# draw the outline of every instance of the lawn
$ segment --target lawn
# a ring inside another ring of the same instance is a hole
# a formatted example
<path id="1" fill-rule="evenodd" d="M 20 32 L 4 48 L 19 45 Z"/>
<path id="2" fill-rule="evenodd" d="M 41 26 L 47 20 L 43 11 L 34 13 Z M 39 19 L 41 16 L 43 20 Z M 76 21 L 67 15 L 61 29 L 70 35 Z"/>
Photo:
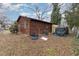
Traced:
<path id="1" fill-rule="evenodd" d="M 52 35 L 49 35 L 48 38 L 50 38 L 46 41 L 40 40 L 42 39 L 35 40 L 31 40 L 30 36 L 28 36 L 24 34 L 13 34 L 6 32 L 3 33 L 2 31 L 0 34 L 0 55 L 3 56 L 70 56 L 74 55 L 74 53 L 72 45 L 73 39 L 73 35 L 69 34 L 68 36 L 64 37 L 60 37 Z"/>

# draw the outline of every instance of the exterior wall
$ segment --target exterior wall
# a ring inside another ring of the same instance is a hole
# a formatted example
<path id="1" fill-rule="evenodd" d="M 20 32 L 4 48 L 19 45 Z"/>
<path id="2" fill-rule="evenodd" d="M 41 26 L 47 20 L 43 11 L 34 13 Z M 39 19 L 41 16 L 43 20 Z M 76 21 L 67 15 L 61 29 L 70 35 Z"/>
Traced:
<path id="1" fill-rule="evenodd" d="M 34 34 L 32 33 L 37 34 L 43 34 L 45 31 L 49 33 L 50 32 L 52 32 L 52 24 L 48 23 L 41 22 L 33 20 L 31 20 L 30 23 L 30 34 Z"/>
<path id="2" fill-rule="evenodd" d="M 33 20 L 29 18 L 25 17 L 20 17 L 17 22 L 18 22 L 18 29 L 20 33 L 27 34 L 31 34 L 29 35 L 34 34 L 38 34 L 36 35 L 41 34 L 43 34 L 45 32 L 49 32 L 47 33 L 52 32 L 52 24 L 43 22 L 41 21 Z"/>
<path id="3" fill-rule="evenodd" d="M 21 17 L 18 22 L 18 28 L 19 32 L 25 34 L 29 34 L 29 20 L 25 20 L 27 19 L 25 17 Z"/>

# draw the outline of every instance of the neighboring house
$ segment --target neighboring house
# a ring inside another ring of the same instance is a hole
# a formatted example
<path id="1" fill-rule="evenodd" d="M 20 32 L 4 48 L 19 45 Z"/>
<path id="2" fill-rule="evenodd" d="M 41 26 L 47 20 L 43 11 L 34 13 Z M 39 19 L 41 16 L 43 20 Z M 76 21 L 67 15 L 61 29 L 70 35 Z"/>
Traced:
<path id="1" fill-rule="evenodd" d="M 36 19 L 31 18 L 24 16 L 19 16 L 18 20 L 17 21 L 18 25 L 18 29 L 20 33 L 32 35 L 33 34 L 37 34 L 35 35 L 46 33 L 44 32 L 51 33 L 52 31 L 52 23 L 43 21 Z"/>

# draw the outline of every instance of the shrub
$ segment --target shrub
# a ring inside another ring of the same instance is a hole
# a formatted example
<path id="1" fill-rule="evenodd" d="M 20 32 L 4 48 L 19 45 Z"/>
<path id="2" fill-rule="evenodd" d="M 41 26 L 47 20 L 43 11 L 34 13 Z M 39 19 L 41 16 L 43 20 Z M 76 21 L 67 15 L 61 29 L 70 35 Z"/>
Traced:
<path id="1" fill-rule="evenodd" d="M 17 22 L 14 22 L 14 25 L 13 23 L 9 29 L 11 33 L 17 33 L 18 31 L 18 27 Z"/>
<path id="2" fill-rule="evenodd" d="M 79 39 L 78 38 L 74 38 L 73 42 L 72 40 L 73 44 L 72 45 L 74 54 L 75 56 L 79 56 Z"/>

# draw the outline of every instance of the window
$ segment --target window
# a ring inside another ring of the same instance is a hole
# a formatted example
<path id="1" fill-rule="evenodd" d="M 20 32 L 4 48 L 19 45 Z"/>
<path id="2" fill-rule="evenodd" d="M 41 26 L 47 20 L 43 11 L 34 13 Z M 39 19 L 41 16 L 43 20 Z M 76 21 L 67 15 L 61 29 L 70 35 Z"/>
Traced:
<path id="1" fill-rule="evenodd" d="M 21 24 L 21 28 L 24 28 L 24 24 L 22 22 Z"/>
<path id="2" fill-rule="evenodd" d="M 20 24 L 18 24 L 18 28 L 20 28 Z"/>
<path id="3" fill-rule="evenodd" d="M 26 22 L 24 22 L 24 29 L 26 29 Z"/>
<path id="4" fill-rule="evenodd" d="M 26 29 L 28 25 L 26 22 L 22 22 L 24 23 L 21 23 L 21 28 L 22 28 Z"/>

